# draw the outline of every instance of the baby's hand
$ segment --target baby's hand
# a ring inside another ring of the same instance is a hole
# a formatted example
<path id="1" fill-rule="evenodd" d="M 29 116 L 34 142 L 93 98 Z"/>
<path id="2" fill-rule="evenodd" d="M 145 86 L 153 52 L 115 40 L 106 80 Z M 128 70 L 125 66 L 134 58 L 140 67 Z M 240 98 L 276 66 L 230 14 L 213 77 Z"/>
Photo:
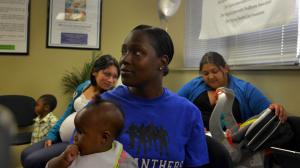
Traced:
<path id="1" fill-rule="evenodd" d="M 68 146 L 67 147 L 63 153 L 62 152 L 62 156 L 67 163 L 71 164 L 73 160 L 77 159 L 76 158 L 79 154 L 79 150 L 77 145 L 72 144 Z"/>
<path id="2" fill-rule="evenodd" d="M 56 157 L 52 159 L 48 162 L 46 167 L 49 168 L 66 168 L 70 166 L 71 164 L 76 158 L 79 154 L 78 146 L 76 145 L 69 145 L 65 150 L 63 153 Z"/>

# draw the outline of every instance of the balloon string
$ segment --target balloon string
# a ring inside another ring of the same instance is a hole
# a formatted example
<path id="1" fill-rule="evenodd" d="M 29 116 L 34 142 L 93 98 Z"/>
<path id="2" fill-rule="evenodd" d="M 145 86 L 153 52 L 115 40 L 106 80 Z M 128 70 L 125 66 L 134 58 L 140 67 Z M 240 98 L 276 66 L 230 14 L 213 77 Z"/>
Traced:
<path id="1" fill-rule="evenodd" d="M 165 26 L 165 31 L 168 32 L 168 23 L 166 21 Z"/>
<path id="2" fill-rule="evenodd" d="M 168 21 L 165 19 L 161 19 L 161 27 L 165 29 L 166 32 L 168 32 Z"/>

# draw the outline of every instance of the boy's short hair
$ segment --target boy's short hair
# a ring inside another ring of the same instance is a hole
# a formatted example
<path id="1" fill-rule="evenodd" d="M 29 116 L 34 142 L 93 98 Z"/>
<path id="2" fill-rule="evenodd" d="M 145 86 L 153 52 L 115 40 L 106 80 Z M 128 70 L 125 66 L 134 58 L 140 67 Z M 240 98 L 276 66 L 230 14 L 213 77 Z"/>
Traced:
<path id="1" fill-rule="evenodd" d="M 44 104 L 49 106 L 49 109 L 51 113 L 56 107 L 57 105 L 57 102 L 56 97 L 50 94 L 46 94 L 41 96 L 40 97 L 39 99 L 43 101 Z"/>

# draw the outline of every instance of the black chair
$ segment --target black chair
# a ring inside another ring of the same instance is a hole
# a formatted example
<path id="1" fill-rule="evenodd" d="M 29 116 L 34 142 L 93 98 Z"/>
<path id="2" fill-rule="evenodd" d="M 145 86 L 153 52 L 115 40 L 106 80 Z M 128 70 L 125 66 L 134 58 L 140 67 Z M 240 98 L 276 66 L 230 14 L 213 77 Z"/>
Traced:
<path id="1" fill-rule="evenodd" d="M 293 151 L 300 152 L 300 117 L 294 116 L 290 116 L 287 121 L 290 125 L 294 134 L 293 138 L 290 142 L 285 144 L 286 145 L 277 146 L 283 149 L 285 149 Z M 276 154 L 273 150 L 273 160 L 276 164 L 280 165 L 281 168 L 298 168 L 300 164 L 300 154 L 291 154 L 288 152 L 276 152 Z"/>
<path id="2" fill-rule="evenodd" d="M 292 129 L 294 133 L 294 137 L 293 138 L 292 143 L 288 143 L 291 144 L 290 147 L 287 148 L 292 149 L 299 151 L 300 151 L 300 142 L 299 144 L 300 140 L 300 117 L 294 116 L 290 116 L 287 121 L 291 126 Z"/>
<path id="3" fill-rule="evenodd" d="M 202 168 L 233 168 L 233 163 L 230 155 L 228 151 L 221 143 L 214 139 L 209 136 L 206 136 L 206 140 L 208 149 L 209 159 L 210 163 L 201 167 Z"/>
<path id="4" fill-rule="evenodd" d="M 20 95 L 2 95 L 4 96 L 0 96 L 0 104 L 9 108 L 16 120 L 19 130 L 23 130 L 22 129 L 32 125 L 34 123 L 33 119 L 37 116 L 36 115 L 34 111 L 35 105 L 35 101 L 32 97 L 28 96 Z M 31 131 L 27 131 L 25 132 L 20 132 L 15 135 L 12 139 L 11 145 L 20 145 L 27 144 L 31 142 L 31 136 L 32 132 Z"/>

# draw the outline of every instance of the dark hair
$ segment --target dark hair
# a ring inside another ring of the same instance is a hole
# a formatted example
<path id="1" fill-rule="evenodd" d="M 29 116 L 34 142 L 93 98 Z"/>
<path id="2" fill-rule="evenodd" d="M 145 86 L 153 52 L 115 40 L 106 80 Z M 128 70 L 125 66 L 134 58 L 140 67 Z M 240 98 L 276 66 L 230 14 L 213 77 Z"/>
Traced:
<path id="1" fill-rule="evenodd" d="M 151 42 L 150 41 L 151 46 L 155 49 L 156 53 L 159 57 L 162 57 L 163 55 L 167 55 L 169 60 L 169 64 L 171 62 L 174 54 L 174 46 L 172 40 L 170 36 L 166 31 L 162 29 L 157 27 L 153 27 L 148 25 L 138 25 L 131 31 L 140 31 L 144 33 L 150 38 Z M 164 76 L 165 75 L 167 75 L 169 70 L 167 66 L 165 67 L 163 67 Z"/>
<path id="2" fill-rule="evenodd" d="M 120 105 L 117 103 L 113 101 L 109 100 L 105 100 L 103 99 L 99 96 L 95 96 L 92 101 L 90 101 L 86 107 L 87 108 L 92 108 L 100 105 L 104 103 L 108 103 L 112 104 L 118 109 L 121 114 L 122 118 L 122 122 L 120 122 L 114 123 L 115 129 L 115 136 L 116 138 L 119 137 L 123 130 L 124 126 L 124 117 L 125 119 L 124 113 Z"/>
<path id="3" fill-rule="evenodd" d="M 50 94 L 46 94 L 41 96 L 40 96 L 39 100 L 40 100 L 45 104 L 43 105 L 48 105 L 49 107 L 50 112 L 51 112 L 56 108 L 57 104 L 57 102 L 56 97 Z"/>
<path id="4" fill-rule="evenodd" d="M 103 55 L 99 57 L 95 62 L 93 66 L 92 70 L 90 74 L 90 77 L 91 85 L 96 86 L 97 86 L 97 83 L 95 77 L 93 76 L 93 72 L 97 72 L 101 70 L 105 69 L 111 66 L 115 66 L 117 68 L 118 78 L 120 74 L 120 69 L 118 61 L 113 57 L 110 55 Z"/>
<path id="5" fill-rule="evenodd" d="M 223 67 L 223 68 L 228 65 L 227 64 L 223 57 L 223 56 L 216 52 L 208 52 L 204 54 L 200 62 L 199 69 L 200 70 L 202 70 L 204 64 L 213 64 L 217 66 L 218 67 Z"/>

